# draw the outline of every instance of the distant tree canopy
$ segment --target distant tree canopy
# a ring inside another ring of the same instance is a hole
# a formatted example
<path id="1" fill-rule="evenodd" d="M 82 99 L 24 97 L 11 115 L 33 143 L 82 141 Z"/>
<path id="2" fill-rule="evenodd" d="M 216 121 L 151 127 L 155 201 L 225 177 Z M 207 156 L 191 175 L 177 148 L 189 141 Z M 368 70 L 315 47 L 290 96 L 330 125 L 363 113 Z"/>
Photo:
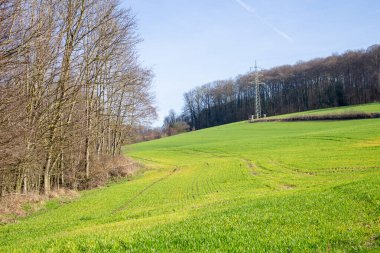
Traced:
<path id="1" fill-rule="evenodd" d="M 338 106 L 351 105 L 380 101 L 380 45 L 373 45 L 366 50 L 348 51 L 341 55 L 335 55 L 325 58 L 320 58 L 305 62 L 300 62 L 294 65 L 286 65 L 263 71 L 261 80 L 266 83 L 260 87 L 260 93 L 262 108 L 262 113 L 268 116 L 314 109 Z M 255 112 L 254 99 L 255 95 L 254 78 L 252 74 L 238 76 L 235 80 L 226 80 L 216 81 L 196 88 L 184 94 L 185 105 L 182 117 L 193 129 L 200 129 L 247 119 Z"/>
<path id="2" fill-rule="evenodd" d="M 181 133 L 188 131 L 190 127 L 182 117 L 182 115 L 177 116 L 173 110 L 171 110 L 168 116 L 166 116 L 164 120 L 163 131 L 167 136 L 169 136 Z"/>
<path id="3" fill-rule="evenodd" d="M 92 178 L 94 167 L 94 162 L 97 158 L 108 159 L 118 155 L 132 128 L 155 115 L 150 88 L 152 72 L 140 66 L 137 58 L 136 45 L 140 40 L 136 34 L 136 25 L 131 11 L 121 9 L 117 0 L 63 0 L 57 1 L 37 0 L 9 0 L 0 2 L 0 195 L 11 193 L 47 192 L 60 187 L 77 189 L 86 187 L 86 182 Z"/>

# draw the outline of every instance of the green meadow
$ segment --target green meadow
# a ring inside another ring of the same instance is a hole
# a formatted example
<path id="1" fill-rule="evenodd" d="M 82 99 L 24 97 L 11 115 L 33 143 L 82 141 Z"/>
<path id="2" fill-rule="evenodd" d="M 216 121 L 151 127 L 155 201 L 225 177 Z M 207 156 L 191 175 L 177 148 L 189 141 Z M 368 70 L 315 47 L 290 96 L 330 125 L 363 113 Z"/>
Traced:
<path id="1" fill-rule="evenodd" d="M 124 147 L 124 153 L 143 164 L 145 168 L 132 179 L 103 188 L 82 192 L 79 198 L 67 202 L 56 200 L 47 203 L 46 208 L 14 224 L 0 225 L 0 252 L 319 252 L 380 252 L 380 119 L 366 119 L 364 120 L 251 123 L 240 122 Z M 380 112 L 380 103 L 337 109 L 345 110 Z"/>
<path id="2" fill-rule="evenodd" d="M 380 112 L 380 103 L 371 103 L 367 104 L 363 104 L 352 106 L 344 106 L 332 108 L 328 108 L 315 110 L 312 110 L 304 112 L 300 112 L 270 117 L 267 118 L 289 118 L 297 116 L 313 116 L 317 115 L 334 114 L 356 113 L 375 113 Z"/>

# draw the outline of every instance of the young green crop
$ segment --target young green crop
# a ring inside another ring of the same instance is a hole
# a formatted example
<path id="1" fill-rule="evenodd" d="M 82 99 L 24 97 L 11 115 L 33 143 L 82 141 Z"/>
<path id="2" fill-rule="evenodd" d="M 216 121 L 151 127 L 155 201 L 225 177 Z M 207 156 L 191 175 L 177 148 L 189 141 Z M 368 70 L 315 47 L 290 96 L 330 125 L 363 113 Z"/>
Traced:
<path id="1" fill-rule="evenodd" d="M 132 180 L 112 185 L 106 188 L 83 192 L 80 198 L 70 203 L 52 205 L 49 209 L 37 213 L 16 223 L 0 227 L 0 251 L 31 252 L 39 251 L 62 252 L 224 252 L 348 252 L 380 251 L 380 119 L 363 120 L 311 122 L 281 122 L 252 124 L 241 122 L 179 135 L 172 137 L 125 147 L 125 153 L 146 165 L 148 170 Z"/>
<path id="2" fill-rule="evenodd" d="M 336 114 L 357 113 L 376 113 L 380 112 L 380 103 L 370 103 L 368 104 L 363 104 L 352 106 L 344 106 L 332 108 L 328 108 L 315 110 L 312 110 L 304 112 L 300 112 L 282 115 L 271 117 L 272 118 L 288 118 L 298 116 L 306 116 L 317 115 L 332 114 Z"/>

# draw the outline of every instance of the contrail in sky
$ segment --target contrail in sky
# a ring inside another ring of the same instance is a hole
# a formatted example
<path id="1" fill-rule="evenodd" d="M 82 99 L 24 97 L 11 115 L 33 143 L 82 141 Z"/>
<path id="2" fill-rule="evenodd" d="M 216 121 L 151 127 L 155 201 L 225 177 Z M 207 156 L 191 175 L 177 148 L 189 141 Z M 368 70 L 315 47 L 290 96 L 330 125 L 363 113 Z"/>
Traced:
<path id="1" fill-rule="evenodd" d="M 259 15 L 257 13 L 255 9 L 251 6 L 247 4 L 242 0 L 235 0 L 237 3 L 247 11 L 251 13 L 257 17 L 260 21 L 270 28 L 275 32 L 290 42 L 293 42 L 293 40 L 289 35 L 284 32 L 280 30 L 276 27 L 270 23 L 265 19 Z"/>

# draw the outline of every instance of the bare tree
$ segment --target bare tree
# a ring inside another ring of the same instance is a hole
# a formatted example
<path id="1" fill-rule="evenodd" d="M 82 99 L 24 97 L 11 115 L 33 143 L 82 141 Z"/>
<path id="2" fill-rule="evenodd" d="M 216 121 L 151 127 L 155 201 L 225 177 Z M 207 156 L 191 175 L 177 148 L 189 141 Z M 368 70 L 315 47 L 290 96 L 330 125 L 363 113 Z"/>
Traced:
<path id="1" fill-rule="evenodd" d="M 140 40 L 136 35 L 136 25 L 131 11 L 121 9 L 116 0 L 83 0 L 43 1 L 33 0 L 0 1 L 0 161 L 0 180 L 1 194 L 36 191 L 48 193 L 52 188 L 69 187 L 74 189 L 87 187 L 92 175 L 92 161 L 100 157 L 104 158 L 117 156 L 126 142 L 130 130 L 142 122 L 156 115 L 150 88 L 152 73 L 140 66 L 136 54 L 136 45 Z"/>

